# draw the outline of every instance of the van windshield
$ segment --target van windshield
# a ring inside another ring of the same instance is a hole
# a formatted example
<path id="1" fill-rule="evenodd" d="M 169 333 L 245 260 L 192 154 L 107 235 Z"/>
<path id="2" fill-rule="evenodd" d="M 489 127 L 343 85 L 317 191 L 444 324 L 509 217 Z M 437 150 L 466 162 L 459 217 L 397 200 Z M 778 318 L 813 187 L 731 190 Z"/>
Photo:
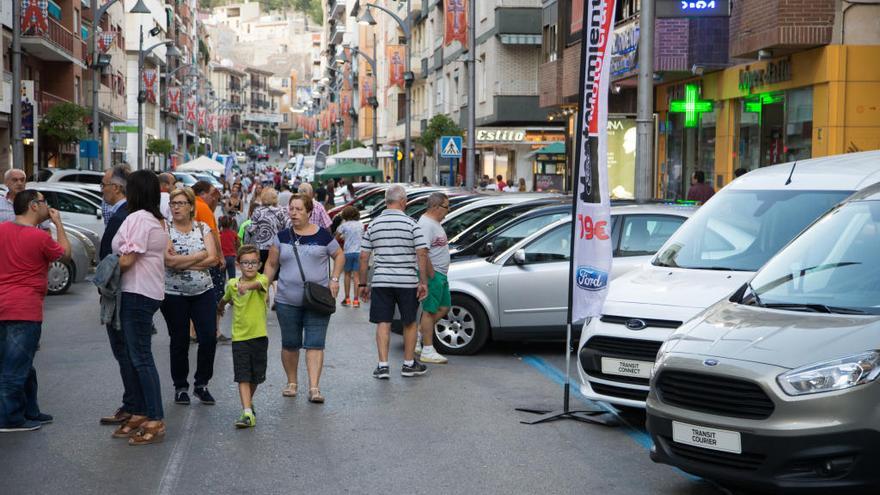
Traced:
<path id="1" fill-rule="evenodd" d="M 759 190 L 729 190 L 721 190 L 671 237 L 653 260 L 654 266 L 714 270 L 755 271 L 814 220 L 852 193 L 847 191 Z"/>
<path id="2" fill-rule="evenodd" d="M 804 311 L 855 314 L 880 314 L 880 209 L 880 201 L 861 201 L 849 203 L 830 213 L 782 251 L 757 273 L 751 284 L 753 303 L 762 306 Z"/>

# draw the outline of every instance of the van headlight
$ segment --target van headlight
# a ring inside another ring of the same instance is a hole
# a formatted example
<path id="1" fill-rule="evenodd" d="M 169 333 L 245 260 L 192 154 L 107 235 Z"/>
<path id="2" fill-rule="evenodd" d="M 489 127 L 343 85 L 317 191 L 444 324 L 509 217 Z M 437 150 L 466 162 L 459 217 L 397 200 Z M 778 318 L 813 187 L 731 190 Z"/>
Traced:
<path id="1" fill-rule="evenodd" d="M 666 340 L 659 349 L 657 354 L 653 365 L 651 369 L 649 378 L 652 380 L 656 373 L 668 354 L 668 350 L 671 348 L 670 340 Z"/>
<path id="2" fill-rule="evenodd" d="M 872 382 L 880 375 L 880 351 L 869 351 L 863 353 L 836 360 L 819 363 L 787 372 L 778 376 L 777 381 L 785 393 L 792 396 L 796 396 L 842 390 Z"/>

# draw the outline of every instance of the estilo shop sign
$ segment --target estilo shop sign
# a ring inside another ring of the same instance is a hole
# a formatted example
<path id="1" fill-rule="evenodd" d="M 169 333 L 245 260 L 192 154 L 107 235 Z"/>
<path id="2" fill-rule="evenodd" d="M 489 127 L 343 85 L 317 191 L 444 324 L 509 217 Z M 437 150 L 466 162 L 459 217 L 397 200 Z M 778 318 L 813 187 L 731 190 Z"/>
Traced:
<path id="1" fill-rule="evenodd" d="M 739 71 L 739 81 L 738 86 L 740 90 L 749 95 L 752 89 L 787 81 L 792 80 L 792 67 L 790 58 L 785 58 L 775 61 L 768 61 L 763 67 L 752 64 L 748 65 Z"/>
<path id="2" fill-rule="evenodd" d="M 475 132 L 475 138 L 476 144 L 486 145 L 491 144 L 525 144 L 536 145 L 565 140 L 564 130 L 548 129 L 504 128 L 486 128 L 478 128 Z"/>

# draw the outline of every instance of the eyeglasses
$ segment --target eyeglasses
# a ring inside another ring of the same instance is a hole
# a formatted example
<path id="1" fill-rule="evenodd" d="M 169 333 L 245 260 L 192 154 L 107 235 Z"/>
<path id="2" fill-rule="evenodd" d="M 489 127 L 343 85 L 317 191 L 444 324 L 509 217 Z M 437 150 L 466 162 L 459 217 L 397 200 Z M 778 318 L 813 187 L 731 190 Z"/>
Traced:
<path id="1" fill-rule="evenodd" d="M 172 208 L 181 207 L 192 204 L 187 201 L 171 201 L 173 202 L 169 202 L 169 206 Z"/>
<path id="2" fill-rule="evenodd" d="M 42 204 L 46 204 L 47 202 L 47 200 L 43 199 L 36 199 L 32 201 L 33 203 Z"/>
<path id="3" fill-rule="evenodd" d="M 245 267 L 256 267 L 260 265 L 260 261 L 242 261 L 238 263 Z"/>
<path id="4" fill-rule="evenodd" d="M 103 187 L 108 187 L 114 184 L 111 183 L 109 182 L 103 182 L 102 180 L 101 185 Z"/>

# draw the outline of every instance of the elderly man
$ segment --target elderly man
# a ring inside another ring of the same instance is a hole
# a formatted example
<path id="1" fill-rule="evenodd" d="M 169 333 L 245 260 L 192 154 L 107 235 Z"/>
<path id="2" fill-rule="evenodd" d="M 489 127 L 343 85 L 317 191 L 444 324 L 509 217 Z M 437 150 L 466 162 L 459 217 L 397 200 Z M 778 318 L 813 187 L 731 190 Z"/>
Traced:
<path id="1" fill-rule="evenodd" d="M 376 337 L 379 361 L 372 375 L 379 380 L 390 378 L 388 360 L 391 325 L 396 307 L 399 311 L 404 328 L 404 361 L 401 371 L 402 376 L 411 377 L 426 374 L 427 367 L 417 361 L 414 356 L 417 328 L 417 317 L 419 302 L 427 296 L 428 246 L 418 223 L 404 213 L 407 201 L 405 189 L 400 185 L 393 185 L 386 190 L 385 195 L 387 208 L 371 222 L 362 240 L 360 260 L 360 281 L 366 282 L 370 257 L 374 255 L 374 272 L 371 284 L 361 283 L 359 287 L 361 301 L 368 301 L 371 296 L 373 300 L 370 309 L 370 322 L 377 324 Z"/>
<path id="2" fill-rule="evenodd" d="M 447 236 L 441 224 L 449 210 L 449 199 L 444 193 L 436 192 L 428 196 L 426 212 L 420 217 L 418 223 L 427 242 L 429 262 L 427 264 L 428 293 L 422 304 L 423 311 L 420 321 L 420 332 L 424 347 L 417 346 L 416 353 L 420 354 L 421 362 L 443 364 L 447 363 L 447 358 L 438 353 L 433 346 L 433 341 L 435 326 L 440 319 L 446 315 L 451 305 L 451 298 L 447 275 L 450 263 L 450 255 Z"/>
<path id="3" fill-rule="evenodd" d="M 0 224 L 0 289 L 0 381 L 0 432 L 32 431 L 53 420 L 52 416 L 41 412 L 37 403 L 37 381 L 33 360 L 40 340 L 43 316 L 43 304 L 46 293 L 48 268 L 51 263 L 61 258 L 69 258 L 71 249 L 58 212 L 49 208 L 42 194 L 34 190 L 23 190 L 16 194 L 13 201 L 14 221 Z M 37 227 L 49 218 L 56 227 L 58 241 L 53 240 L 50 234 Z"/>
<path id="4" fill-rule="evenodd" d="M 160 186 L 160 211 L 166 221 L 171 222 L 172 220 L 171 212 L 169 204 L 170 198 L 170 192 L 176 188 L 176 178 L 171 173 L 165 172 L 158 175 Z"/>
<path id="5" fill-rule="evenodd" d="M 4 183 L 8 190 L 5 197 L 0 197 L 0 222 L 15 221 L 15 216 L 13 202 L 16 195 L 25 189 L 26 181 L 26 176 L 24 171 L 17 169 L 8 169 L 4 175 Z"/>

